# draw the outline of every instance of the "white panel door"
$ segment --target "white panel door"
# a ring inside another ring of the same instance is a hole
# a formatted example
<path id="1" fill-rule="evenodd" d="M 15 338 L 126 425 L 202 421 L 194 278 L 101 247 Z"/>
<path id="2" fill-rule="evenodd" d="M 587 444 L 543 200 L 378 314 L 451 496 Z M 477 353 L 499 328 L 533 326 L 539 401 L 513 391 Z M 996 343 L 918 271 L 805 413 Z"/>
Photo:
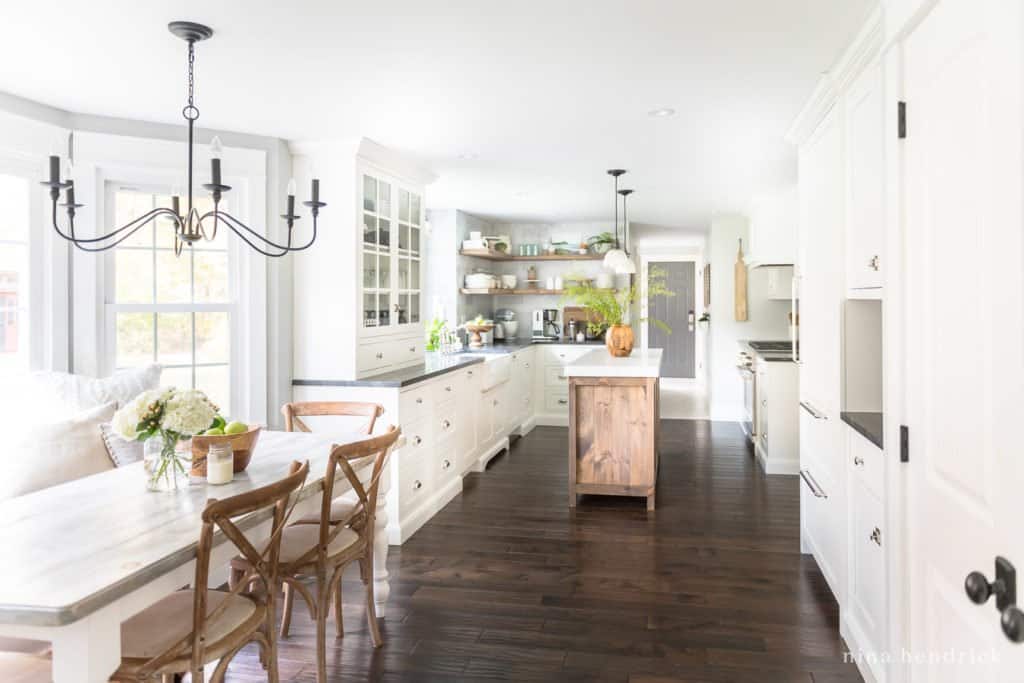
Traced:
<path id="1" fill-rule="evenodd" d="M 1024 388 L 1024 265 L 1022 110 L 1024 4 L 1016 0 L 941 0 L 904 43 L 905 90 L 908 112 L 908 136 L 905 142 L 906 240 L 906 406 L 910 430 L 909 571 L 911 638 L 913 681 L 990 683 L 1024 680 L 1024 644 L 1013 644 L 1003 634 L 994 598 L 980 607 L 965 596 L 964 581 L 969 572 L 980 569 L 991 581 L 995 556 L 1008 557 L 1024 579 L 1024 523 L 1019 511 L 1024 475 L 1020 436 Z"/>

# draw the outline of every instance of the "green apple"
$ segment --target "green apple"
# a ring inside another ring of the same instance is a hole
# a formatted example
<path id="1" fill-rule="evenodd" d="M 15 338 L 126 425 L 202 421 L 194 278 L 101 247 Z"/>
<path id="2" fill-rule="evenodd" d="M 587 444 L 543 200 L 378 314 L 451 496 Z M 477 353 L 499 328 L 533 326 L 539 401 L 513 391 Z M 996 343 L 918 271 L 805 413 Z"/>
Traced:
<path id="1" fill-rule="evenodd" d="M 205 431 L 203 435 L 224 435 L 225 433 L 223 429 L 219 427 L 214 427 Z"/>
<path id="2" fill-rule="evenodd" d="M 223 432 L 225 434 L 238 434 L 246 432 L 248 430 L 248 426 L 244 423 L 236 421 L 232 421 L 225 426 Z"/>

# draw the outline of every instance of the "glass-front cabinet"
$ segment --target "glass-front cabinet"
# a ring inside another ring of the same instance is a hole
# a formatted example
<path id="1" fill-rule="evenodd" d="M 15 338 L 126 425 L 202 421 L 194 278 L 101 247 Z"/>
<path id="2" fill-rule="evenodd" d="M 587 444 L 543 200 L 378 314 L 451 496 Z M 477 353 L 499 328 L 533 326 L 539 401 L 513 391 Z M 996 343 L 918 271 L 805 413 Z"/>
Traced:
<path id="1" fill-rule="evenodd" d="M 362 174 L 360 207 L 362 230 L 361 263 L 362 275 L 361 314 L 363 337 L 389 334 L 415 333 L 421 324 L 422 283 L 421 278 L 423 203 L 421 194 L 404 187 L 397 181 L 381 174 L 365 170 Z"/>

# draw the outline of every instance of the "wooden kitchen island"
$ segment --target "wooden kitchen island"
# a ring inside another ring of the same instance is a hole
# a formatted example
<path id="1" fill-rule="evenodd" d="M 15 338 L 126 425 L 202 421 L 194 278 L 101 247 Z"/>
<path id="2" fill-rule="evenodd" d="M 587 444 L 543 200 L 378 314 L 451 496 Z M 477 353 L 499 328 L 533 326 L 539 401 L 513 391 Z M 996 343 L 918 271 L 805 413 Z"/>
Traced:
<path id="1" fill-rule="evenodd" d="M 569 381 L 569 505 L 575 508 L 579 494 L 592 494 L 647 497 L 647 510 L 654 510 L 658 469 L 659 381 L 662 349 L 635 349 L 629 357 L 615 358 L 603 347 L 589 352 L 564 368 Z"/>

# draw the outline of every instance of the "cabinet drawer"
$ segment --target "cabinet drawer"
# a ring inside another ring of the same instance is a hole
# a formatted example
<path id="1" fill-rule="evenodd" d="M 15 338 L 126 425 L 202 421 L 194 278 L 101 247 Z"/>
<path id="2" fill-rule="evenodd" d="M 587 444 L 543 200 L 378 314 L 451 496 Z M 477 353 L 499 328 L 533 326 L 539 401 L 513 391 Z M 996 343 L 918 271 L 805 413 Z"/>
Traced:
<path id="1" fill-rule="evenodd" d="M 399 401 L 400 409 L 400 420 L 403 425 L 426 418 L 429 414 L 432 401 L 432 385 L 428 384 L 423 386 L 412 388 L 401 392 Z"/>
<path id="2" fill-rule="evenodd" d="M 443 375 L 435 381 L 432 385 L 433 394 L 432 398 L 436 406 L 446 402 L 451 401 L 465 392 L 467 387 L 468 378 L 464 371 L 452 372 Z"/>
<path id="3" fill-rule="evenodd" d="M 406 454 L 427 452 L 433 444 L 433 431 L 430 419 L 426 418 L 411 422 L 403 427 L 403 434 L 406 444 L 401 451 Z"/>
<path id="4" fill-rule="evenodd" d="M 431 469 L 430 464 L 434 452 L 431 437 L 431 426 L 429 420 L 421 420 L 410 424 L 404 429 L 406 442 L 399 454 L 399 488 L 400 509 L 404 511 L 424 497 L 430 488 Z"/>
<path id="5" fill-rule="evenodd" d="M 847 428 L 848 458 L 855 477 L 855 481 L 859 481 L 877 498 L 883 498 L 884 480 L 884 460 L 882 451 L 860 434 L 851 428 Z"/>
<path id="6" fill-rule="evenodd" d="M 389 341 L 381 341 L 375 343 L 363 344 L 358 347 L 357 356 L 358 371 L 361 373 L 368 371 L 378 370 L 384 368 L 397 362 L 395 355 L 395 349 Z"/>
<path id="7" fill-rule="evenodd" d="M 561 345 L 547 346 L 541 349 L 543 356 L 545 365 L 563 365 L 577 359 L 595 347 L 572 347 Z"/>
<path id="8" fill-rule="evenodd" d="M 846 531 L 845 498 L 841 485 L 823 467 L 809 468 L 801 462 L 801 517 L 805 522 L 805 530 L 814 548 L 815 558 L 836 598 L 842 604 L 845 595 Z M 811 483 L 817 487 L 817 496 Z"/>
<path id="9" fill-rule="evenodd" d="M 423 360 L 424 348 L 421 339 L 415 337 L 411 338 L 401 339 L 391 342 L 392 352 L 394 359 L 394 363 L 400 365 Z"/>
<path id="10" fill-rule="evenodd" d="M 439 406 L 435 408 L 434 429 L 434 433 L 435 439 L 439 444 L 454 436 L 462 425 L 462 421 L 458 414 L 456 403 L 452 401 Z"/>
<path id="11" fill-rule="evenodd" d="M 561 391 L 557 390 L 553 390 L 549 388 L 545 392 L 545 411 L 549 413 L 568 413 L 569 398 L 568 390 Z"/>
<path id="12" fill-rule="evenodd" d="M 458 472 L 459 455 L 453 448 L 446 451 L 438 451 L 435 455 L 433 485 L 436 490 L 455 477 Z"/>
<path id="13" fill-rule="evenodd" d="M 565 371 L 563 366 L 549 366 L 544 368 L 545 380 L 545 386 L 552 387 L 566 387 L 568 384 L 568 379 L 564 373 Z"/>

